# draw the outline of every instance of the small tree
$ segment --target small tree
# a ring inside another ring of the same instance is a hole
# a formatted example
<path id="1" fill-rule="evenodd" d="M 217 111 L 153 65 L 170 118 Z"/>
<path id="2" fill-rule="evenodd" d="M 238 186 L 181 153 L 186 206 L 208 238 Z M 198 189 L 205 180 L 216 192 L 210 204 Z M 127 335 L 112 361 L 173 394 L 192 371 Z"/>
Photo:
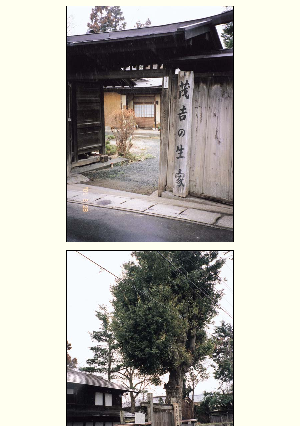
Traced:
<path id="1" fill-rule="evenodd" d="M 91 373 L 98 372 L 105 375 L 109 381 L 116 377 L 115 373 L 121 368 L 118 364 L 118 345 L 111 329 L 111 317 L 104 305 L 99 305 L 99 310 L 95 313 L 100 322 L 99 330 L 90 333 L 92 340 L 98 344 L 90 348 L 94 353 L 94 357 L 87 360 L 88 367 L 81 368 L 82 371 L 86 371 Z"/>
<path id="2" fill-rule="evenodd" d="M 96 33 L 109 31 L 122 30 L 126 28 L 126 24 L 124 16 L 120 6 L 95 6 L 92 10 L 90 17 L 91 22 L 87 24 L 89 30 Z"/>
<path id="3" fill-rule="evenodd" d="M 139 375 L 136 369 L 126 364 L 119 350 L 119 345 L 115 338 L 114 334 L 111 327 L 112 316 L 108 311 L 105 305 L 99 305 L 99 309 L 96 313 L 96 316 L 100 321 L 99 330 L 90 333 L 92 340 L 98 344 L 90 348 L 94 354 L 93 358 L 86 360 L 88 366 L 80 369 L 82 371 L 91 372 L 89 373 L 97 372 L 102 374 L 109 380 L 119 380 L 124 387 L 128 389 L 130 395 L 131 411 L 133 414 L 135 411 L 135 400 L 146 388 L 150 384 L 150 380 L 145 376 Z"/>
<path id="4" fill-rule="evenodd" d="M 221 36 L 223 39 L 225 47 L 228 48 L 232 49 L 233 47 L 233 22 L 231 22 L 226 24 L 225 25 L 223 31 L 221 35 Z M 234 8 L 231 6 L 226 6 L 226 10 L 231 10 Z"/>
<path id="5" fill-rule="evenodd" d="M 185 376 L 185 381 L 186 387 L 188 394 L 192 391 L 192 411 L 194 414 L 194 401 L 195 389 L 197 385 L 200 381 L 205 380 L 209 378 L 209 375 L 206 368 L 203 364 L 203 363 L 199 362 L 196 366 L 191 368 L 187 374 Z"/>
<path id="6" fill-rule="evenodd" d="M 146 22 L 144 24 L 139 21 L 136 22 L 136 27 L 138 28 L 142 28 L 146 26 L 150 26 L 151 24 L 151 20 L 148 18 Z"/>
<path id="7" fill-rule="evenodd" d="M 132 140 L 132 136 L 136 127 L 135 116 L 134 111 L 130 109 L 121 109 L 123 110 L 118 110 L 113 113 L 111 117 L 111 121 L 112 125 L 111 128 L 114 135 L 115 135 L 118 154 L 124 156 L 129 152 L 133 144 L 131 140 Z"/>
<path id="8" fill-rule="evenodd" d="M 77 366 L 77 358 L 74 358 L 72 359 L 68 352 L 68 351 L 72 349 L 71 342 L 70 344 L 67 340 L 67 367 L 70 368 L 76 368 Z"/>
<path id="9" fill-rule="evenodd" d="M 226 323 L 223 320 L 220 326 L 216 327 L 215 331 L 213 335 L 214 347 L 212 358 L 215 363 L 215 370 L 214 377 L 222 382 L 221 388 L 222 388 L 228 392 L 232 391 L 233 377 L 233 329 L 231 325 Z"/>

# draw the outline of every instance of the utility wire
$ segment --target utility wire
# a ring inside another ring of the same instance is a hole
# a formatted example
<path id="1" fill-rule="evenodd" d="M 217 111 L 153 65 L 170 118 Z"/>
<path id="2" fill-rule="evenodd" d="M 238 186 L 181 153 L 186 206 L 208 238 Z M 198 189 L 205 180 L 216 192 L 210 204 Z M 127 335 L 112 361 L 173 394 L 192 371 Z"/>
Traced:
<path id="1" fill-rule="evenodd" d="M 90 261 L 96 265 L 103 270 L 114 276 L 114 277 L 118 280 L 122 279 L 118 277 L 114 274 L 97 263 L 89 258 L 78 251 L 76 251 L 76 252 Z"/>
<path id="2" fill-rule="evenodd" d="M 222 283 L 226 285 L 231 292 L 233 295 L 233 293 L 231 289 L 223 279 Z M 233 308 L 232 304 L 224 297 L 223 298 L 224 302 L 225 301 Z M 188 272 L 186 271 L 184 267 L 182 267 L 182 270 L 183 268 L 188 276 Z M 193 263 L 191 264 L 195 266 L 195 263 L 191 261 L 189 262 Z M 224 263 L 225 265 L 227 264 L 225 263 Z"/>
<path id="3" fill-rule="evenodd" d="M 94 261 L 81 253 L 79 251 L 75 251 L 96 265 L 103 270 L 107 272 L 113 276 L 118 280 L 116 281 L 120 281 L 121 279 L 111 272 Z M 154 299 L 143 291 L 142 289 L 141 292 L 137 290 L 134 284 L 133 285 L 133 286 L 137 294 L 146 296 L 147 298 L 161 305 L 166 309 L 166 305 L 157 300 Z"/>
<path id="4" fill-rule="evenodd" d="M 75 251 L 79 254 L 96 265 L 103 270 L 114 276 L 119 282 L 121 279 L 111 272 L 94 261 L 89 258 L 78 251 Z M 155 300 L 144 292 L 141 292 L 151 300 L 165 307 L 167 307 L 165 305 L 157 300 Z M 166 258 L 158 251 L 156 251 L 176 269 L 181 273 L 181 271 Z M 232 316 L 225 310 L 221 307 L 218 307 L 222 310 L 228 315 L 232 318 Z M 192 281 L 188 278 L 197 289 L 200 290 Z M 141 294 L 136 288 L 134 285 L 134 287 L 137 293 Z M 207 293 L 206 293 L 208 297 L 212 300 Z M 199 292 L 201 298 L 203 298 L 200 293 Z M 203 289 L 204 293 L 206 292 Z"/>

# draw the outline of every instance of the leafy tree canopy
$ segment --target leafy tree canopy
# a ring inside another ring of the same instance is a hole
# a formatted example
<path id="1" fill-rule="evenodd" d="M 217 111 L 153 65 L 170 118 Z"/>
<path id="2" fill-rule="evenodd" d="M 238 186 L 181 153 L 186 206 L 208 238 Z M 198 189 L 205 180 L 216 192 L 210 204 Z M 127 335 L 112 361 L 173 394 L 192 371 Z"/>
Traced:
<path id="1" fill-rule="evenodd" d="M 223 382 L 224 387 L 224 384 L 228 391 L 232 385 L 233 381 L 233 329 L 231 325 L 226 323 L 222 321 L 221 325 L 215 329 L 215 331 L 213 335 L 214 347 L 212 358 L 216 365 L 215 368 L 215 378 Z"/>
<path id="2" fill-rule="evenodd" d="M 225 47 L 228 48 L 232 49 L 233 47 L 233 22 L 231 22 L 226 24 L 225 25 L 223 31 L 221 35 L 221 36 L 223 39 Z M 231 6 L 226 6 L 226 10 L 230 10 L 234 8 Z"/>
<path id="3" fill-rule="evenodd" d="M 76 368 L 77 366 L 77 358 L 74 358 L 72 359 L 68 352 L 68 351 L 72 349 L 71 342 L 70 344 L 67 340 L 67 367 L 70 368 Z"/>
<path id="4" fill-rule="evenodd" d="M 126 24 L 124 16 L 120 6 L 95 6 L 92 10 L 90 17 L 90 21 L 87 25 L 90 31 L 96 33 L 109 31 L 122 30 L 126 28 Z"/>
<path id="5" fill-rule="evenodd" d="M 165 251 L 161 254 L 153 251 L 139 251 L 133 253 L 137 262 L 130 262 L 124 265 L 124 273 L 122 278 L 113 288 L 115 314 L 114 315 L 113 327 L 125 358 L 142 373 L 155 376 L 170 373 L 169 381 L 166 388 L 168 402 L 172 397 L 181 403 L 184 374 L 212 351 L 212 345 L 206 334 L 205 328 L 217 313 L 218 303 L 222 295 L 222 291 L 216 289 L 216 285 L 221 281 L 219 274 L 224 261 L 218 255 L 217 251 Z"/>
<path id="6" fill-rule="evenodd" d="M 111 316 L 104 305 L 99 305 L 99 309 L 96 313 L 96 317 L 100 320 L 99 330 L 90 333 L 92 340 L 98 344 L 90 348 L 94 353 L 94 357 L 87 360 L 88 367 L 84 367 L 80 370 L 92 373 L 97 372 L 105 375 L 109 381 L 116 377 L 115 373 L 120 370 L 120 360 L 118 356 L 118 344 L 111 329 Z"/>
<path id="7" fill-rule="evenodd" d="M 96 315 L 99 320 L 99 329 L 90 333 L 92 340 L 97 344 L 90 348 L 94 354 L 93 358 L 86 360 L 88 366 L 80 369 L 80 370 L 92 373 L 97 372 L 105 376 L 109 381 L 116 379 L 129 390 L 134 390 L 130 392 L 131 411 L 135 413 L 135 400 L 140 394 L 144 392 L 150 381 L 147 377 L 139 375 L 137 371 L 132 367 L 126 364 L 120 353 L 118 344 L 111 326 L 112 316 L 108 311 L 105 305 L 99 305 L 99 309 L 96 313 Z"/>
<path id="8" fill-rule="evenodd" d="M 196 413 L 198 420 L 202 423 L 209 422 L 209 417 L 211 413 L 217 410 L 224 411 L 229 411 L 233 410 L 233 393 L 209 392 L 204 392 L 204 398 L 196 408 Z"/>

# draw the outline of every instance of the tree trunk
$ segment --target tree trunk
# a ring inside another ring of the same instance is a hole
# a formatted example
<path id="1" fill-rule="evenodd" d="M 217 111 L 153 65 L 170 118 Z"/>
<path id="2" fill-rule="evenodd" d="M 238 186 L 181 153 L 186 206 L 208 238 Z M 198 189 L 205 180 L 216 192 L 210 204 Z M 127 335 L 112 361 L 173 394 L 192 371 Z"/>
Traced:
<path id="1" fill-rule="evenodd" d="M 166 393 L 166 403 L 168 404 L 172 404 L 170 403 L 175 402 L 179 404 L 179 410 L 180 422 L 182 419 L 182 394 L 184 374 L 183 369 L 179 367 L 170 371 L 169 380 L 167 384 L 165 385 Z"/>
<path id="2" fill-rule="evenodd" d="M 131 406 L 131 413 L 133 413 L 134 415 L 135 411 L 135 397 L 133 392 L 130 392 Z"/>

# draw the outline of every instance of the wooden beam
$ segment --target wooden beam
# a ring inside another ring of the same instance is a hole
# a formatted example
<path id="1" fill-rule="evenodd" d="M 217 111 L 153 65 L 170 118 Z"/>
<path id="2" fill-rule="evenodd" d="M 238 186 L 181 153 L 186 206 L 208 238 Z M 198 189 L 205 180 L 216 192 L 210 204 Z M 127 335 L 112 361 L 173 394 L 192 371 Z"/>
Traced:
<path id="1" fill-rule="evenodd" d="M 124 71 L 99 72 L 85 73 L 78 73 L 67 76 L 69 81 L 91 80 L 112 79 L 123 79 L 146 78 L 150 78 L 163 77 L 167 74 L 165 69 L 153 69 L 151 70 Z"/>
<path id="2" fill-rule="evenodd" d="M 233 10 L 232 10 L 225 12 L 216 16 L 214 16 L 210 17 L 211 20 L 213 25 L 217 25 L 224 24 L 231 22 L 233 22 L 233 19 L 234 15 Z"/>
<path id="3" fill-rule="evenodd" d="M 195 25 L 184 27 L 185 28 L 180 28 L 184 33 L 185 40 L 188 40 L 192 38 L 196 37 L 205 33 L 210 32 L 210 27 L 207 25 L 193 24 Z"/>
<path id="4" fill-rule="evenodd" d="M 216 49 L 222 49 L 223 47 L 219 37 L 218 33 L 213 23 L 210 27 L 210 30 L 209 34 L 213 42 L 215 50 Z"/>
<path id="5" fill-rule="evenodd" d="M 211 77 L 233 77 L 233 71 L 228 71 L 224 72 L 214 72 L 196 73 L 194 74 L 194 78 Z"/>
<path id="6" fill-rule="evenodd" d="M 102 85 L 100 87 L 100 113 L 101 129 L 100 138 L 101 142 L 101 146 L 99 149 L 99 151 L 101 154 L 105 154 L 106 153 L 105 148 L 105 126 L 104 107 L 104 91 Z"/>

